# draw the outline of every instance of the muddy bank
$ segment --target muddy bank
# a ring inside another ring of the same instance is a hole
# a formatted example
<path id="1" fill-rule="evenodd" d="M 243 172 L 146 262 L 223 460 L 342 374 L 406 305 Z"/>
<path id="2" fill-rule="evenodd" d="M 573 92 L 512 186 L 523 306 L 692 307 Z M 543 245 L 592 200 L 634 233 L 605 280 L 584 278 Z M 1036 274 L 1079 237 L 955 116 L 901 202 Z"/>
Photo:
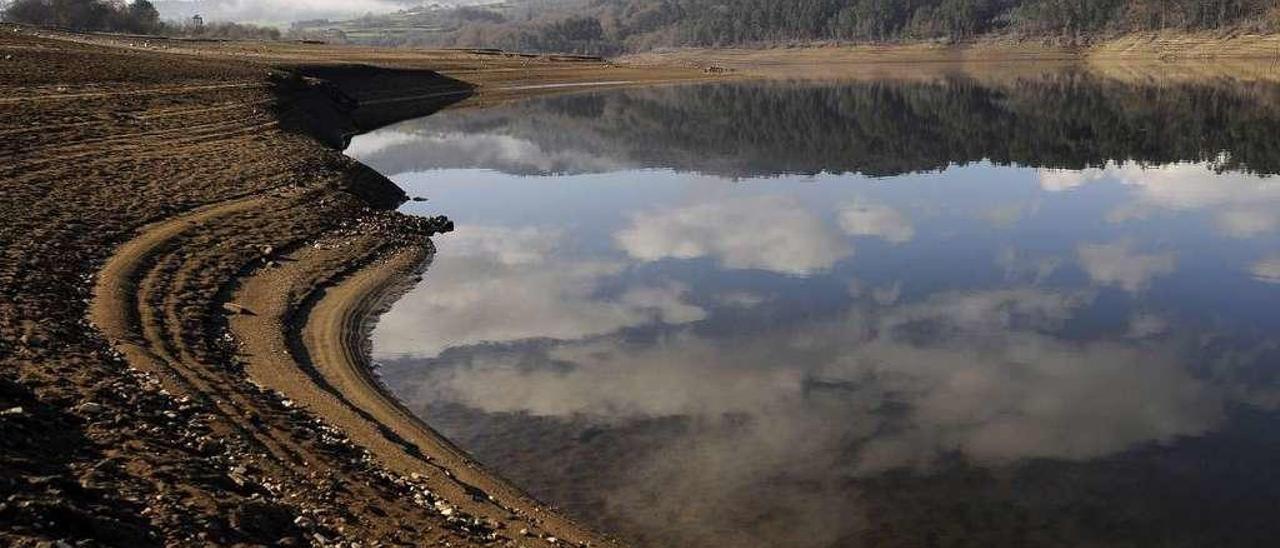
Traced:
<path id="1" fill-rule="evenodd" d="M 1003 77 L 1042 72 L 1047 68 L 1065 65 L 1160 67 L 1154 71 L 1193 72 L 1197 77 L 1247 73 L 1274 79 L 1273 63 L 1280 58 L 1280 35 L 1202 32 L 1170 32 L 1136 33 L 1098 39 L 1088 44 L 1066 45 L 1052 41 L 1017 40 L 995 37 L 954 44 L 922 43 L 852 45 L 813 45 L 783 48 L 755 49 L 741 48 L 709 49 L 687 48 L 626 56 L 622 60 L 626 63 L 679 65 L 704 68 L 718 68 L 755 76 L 809 78 L 839 78 L 930 77 L 961 71 L 969 73 L 998 73 Z"/>

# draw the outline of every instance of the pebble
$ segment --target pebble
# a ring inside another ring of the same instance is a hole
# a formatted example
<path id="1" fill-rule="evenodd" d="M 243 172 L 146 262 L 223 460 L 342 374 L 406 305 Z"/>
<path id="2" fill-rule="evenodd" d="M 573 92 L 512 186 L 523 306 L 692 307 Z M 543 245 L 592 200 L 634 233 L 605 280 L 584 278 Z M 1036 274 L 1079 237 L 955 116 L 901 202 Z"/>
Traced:
<path id="1" fill-rule="evenodd" d="M 251 314 L 251 311 L 247 308 L 241 305 L 234 303 L 227 302 L 222 305 L 223 309 L 228 312 L 236 314 Z"/>
<path id="2" fill-rule="evenodd" d="M 18 407 L 13 407 L 0 412 L 0 416 L 10 416 L 25 415 L 25 411 L 23 407 L 17 406 Z"/>
<path id="3" fill-rule="evenodd" d="M 102 405 L 94 402 L 85 402 L 75 408 L 80 412 L 87 414 L 97 414 L 102 412 L 106 409 Z"/>

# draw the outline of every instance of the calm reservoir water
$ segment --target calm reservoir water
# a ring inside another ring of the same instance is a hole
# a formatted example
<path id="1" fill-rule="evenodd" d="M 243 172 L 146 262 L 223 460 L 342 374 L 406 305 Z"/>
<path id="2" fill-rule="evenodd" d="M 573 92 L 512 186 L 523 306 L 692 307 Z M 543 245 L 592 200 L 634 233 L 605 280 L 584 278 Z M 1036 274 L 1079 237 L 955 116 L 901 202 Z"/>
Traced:
<path id="1" fill-rule="evenodd" d="M 984 83 L 958 76 L 920 82 L 740 83 L 574 93 L 488 108 L 448 111 L 357 137 L 348 152 L 429 201 L 405 204 L 405 212 L 454 218 L 457 232 L 435 238 L 439 251 L 421 283 L 384 316 L 374 334 L 374 351 L 387 385 L 438 430 L 532 494 L 633 543 L 658 546 L 1274 546 L 1280 532 L 1280 177 L 1280 89 L 1236 82 L 1132 84 L 1072 72 Z"/>

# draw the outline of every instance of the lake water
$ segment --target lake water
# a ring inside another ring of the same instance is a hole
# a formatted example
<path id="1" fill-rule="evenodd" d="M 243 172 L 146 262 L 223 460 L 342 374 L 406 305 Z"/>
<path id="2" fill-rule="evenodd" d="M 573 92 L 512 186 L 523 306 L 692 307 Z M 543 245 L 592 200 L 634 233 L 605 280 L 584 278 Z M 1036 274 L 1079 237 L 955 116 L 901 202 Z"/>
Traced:
<path id="1" fill-rule="evenodd" d="M 380 320 L 373 348 L 387 386 L 438 430 L 533 495 L 628 541 L 652 546 L 1264 546 L 1280 537 L 1280 180 L 1280 93 L 1263 84 L 1120 82 L 1073 71 L 1021 79 L 937 78 L 918 82 L 740 83 L 581 92 L 480 109 L 448 111 L 357 137 L 348 152 L 429 201 L 405 204 L 407 213 L 450 216 L 458 230 L 436 238 L 438 253 L 421 283 Z"/>

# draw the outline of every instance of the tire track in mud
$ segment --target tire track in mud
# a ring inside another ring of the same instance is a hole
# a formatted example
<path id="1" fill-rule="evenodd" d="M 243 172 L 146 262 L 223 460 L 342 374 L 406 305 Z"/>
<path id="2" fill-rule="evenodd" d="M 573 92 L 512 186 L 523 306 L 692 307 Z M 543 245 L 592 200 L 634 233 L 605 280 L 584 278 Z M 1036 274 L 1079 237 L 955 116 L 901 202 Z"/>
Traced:
<path id="1" fill-rule="evenodd" d="M 15 96 L 0 97 L 0 105 L 8 104 L 59 101 L 78 99 L 113 98 L 135 96 L 182 95 L 200 91 L 240 89 L 251 89 L 255 88 L 266 89 L 267 85 L 260 82 L 247 83 L 211 84 L 145 89 L 131 89 L 115 91 L 105 91 L 70 93 L 57 93 L 56 88 L 54 93 L 47 94 L 35 93 L 22 94 Z"/>
<path id="2" fill-rule="evenodd" d="M 81 142 L 73 142 L 66 145 L 57 145 L 56 154 L 36 158 L 25 162 L 19 159 L 26 153 L 17 153 L 9 155 L 0 155 L 0 161 L 10 162 L 6 170 L 29 171 L 40 166 L 55 164 L 67 164 L 71 161 L 87 158 L 118 156 L 121 152 L 134 151 L 149 153 L 171 154 L 185 146 L 248 136 L 278 126 L 279 122 L 273 120 L 247 126 L 243 122 L 213 123 L 193 126 L 190 130 L 183 128 L 173 128 L 152 132 L 129 134 Z M 171 135 L 185 135 L 180 138 L 166 139 L 165 150 L 157 151 L 153 143 L 146 143 L 145 139 L 164 138 Z M 110 156 L 104 154 L 103 146 L 117 145 L 110 150 Z"/>
<path id="3" fill-rule="evenodd" d="M 207 228 L 207 224 L 221 217 L 239 213 L 261 205 L 262 198 L 254 196 L 200 209 L 189 214 L 172 218 L 143 228 L 138 236 L 121 247 L 99 272 L 90 313 L 91 321 L 133 365 L 159 375 L 175 385 L 173 389 L 192 394 L 223 396 L 210 398 L 220 414 L 234 425 L 240 414 L 222 386 L 215 389 L 209 377 L 182 364 L 182 349 L 176 348 L 169 334 L 168 323 L 176 319 L 172 315 L 160 316 L 155 309 L 156 305 L 166 306 L 165 297 L 170 289 L 162 280 L 162 266 L 180 252 L 182 241 L 193 232 Z M 277 456 L 283 452 L 276 440 L 255 436 L 251 429 L 239 428 L 239 434 L 260 440 Z"/>
<path id="4" fill-rule="evenodd" d="M 232 121 L 221 121 L 203 122 L 175 127 L 165 127 L 137 132 L 117 133 L 108 136 L 78 140 L 72 139 L 47 144 L 64 151 L 82 149 L 93 146 L 175 135 L 197 136 L 206 133 L 216 137 L 221 133 L 215 130 L 235 128 L 244 128 L 244 119 L 237 119 Z M 52 126 L 25 128 L 0 132 L 0 135 L 20 135 L 26 133 L 44 133 L 56 129 L 73 129 L 102 123 L 96 121 L 64 124 L 59 127 Z M 269 116 L 263 112 L 245 112 L 252 118 L 267 120 Z M 135 117 L 136 122 L 144 122 L 151 118 Z M 176 115 L 202 114 L 201 112 L 181 113 Z"/>
<path id="5" fill-rule="evenodd" d="M 236 353 L 244 357 L 247 377 L 337 424 L 356 442 L 374 451 L 382 462 L 403 475 L 419 474 L 421 481 L 459 511 L 510 530 L 555 531 L 563 538 L 573 535 L 571 526 L 504 482 L 494 480 L 465 455 L 404 409 L 369 376 L 362 353 L 363 323 L 378 310 L 389 291 L 430 254 L 429 244 L 388 246 L 383 235 L 319 235 L 320 246 L 304 245 L 311 238 L 266 240 L 264 233 L 279 231 L 280 227 L 253 226 L 258 218 L 284 218 L 325 197 L 325 192 L 289 190 L 267 195 L 258 194 L 202 208 L 146 226 L 118 250 L 99 272 L 89 317 L 132 363 L 161 376 L 176 390 L 208 399 L 237 436 L 253 442 L 282 471 L 305 462 L 315 468 L 314 450 L 297 444 L 287 432 L 268 427 L 249 410 L 262 407 L 225 375 L 227 364 L 210 363 L 210 354 L 192 334 L 192 320 L 183 298 L 211 282 L 199 279 L 212 255 L 249 247 L 255 250 L 240 267 L 245 278 L 224 280 L 220 296 L 205 303 L 229 318 L 230 333 L 243 344 Z M 261 241 L 271 241 L 287 253 L 258 255 Z M 291 336 L 302 342 L 306 351 L 297 351 L 289 342 Z"/>

